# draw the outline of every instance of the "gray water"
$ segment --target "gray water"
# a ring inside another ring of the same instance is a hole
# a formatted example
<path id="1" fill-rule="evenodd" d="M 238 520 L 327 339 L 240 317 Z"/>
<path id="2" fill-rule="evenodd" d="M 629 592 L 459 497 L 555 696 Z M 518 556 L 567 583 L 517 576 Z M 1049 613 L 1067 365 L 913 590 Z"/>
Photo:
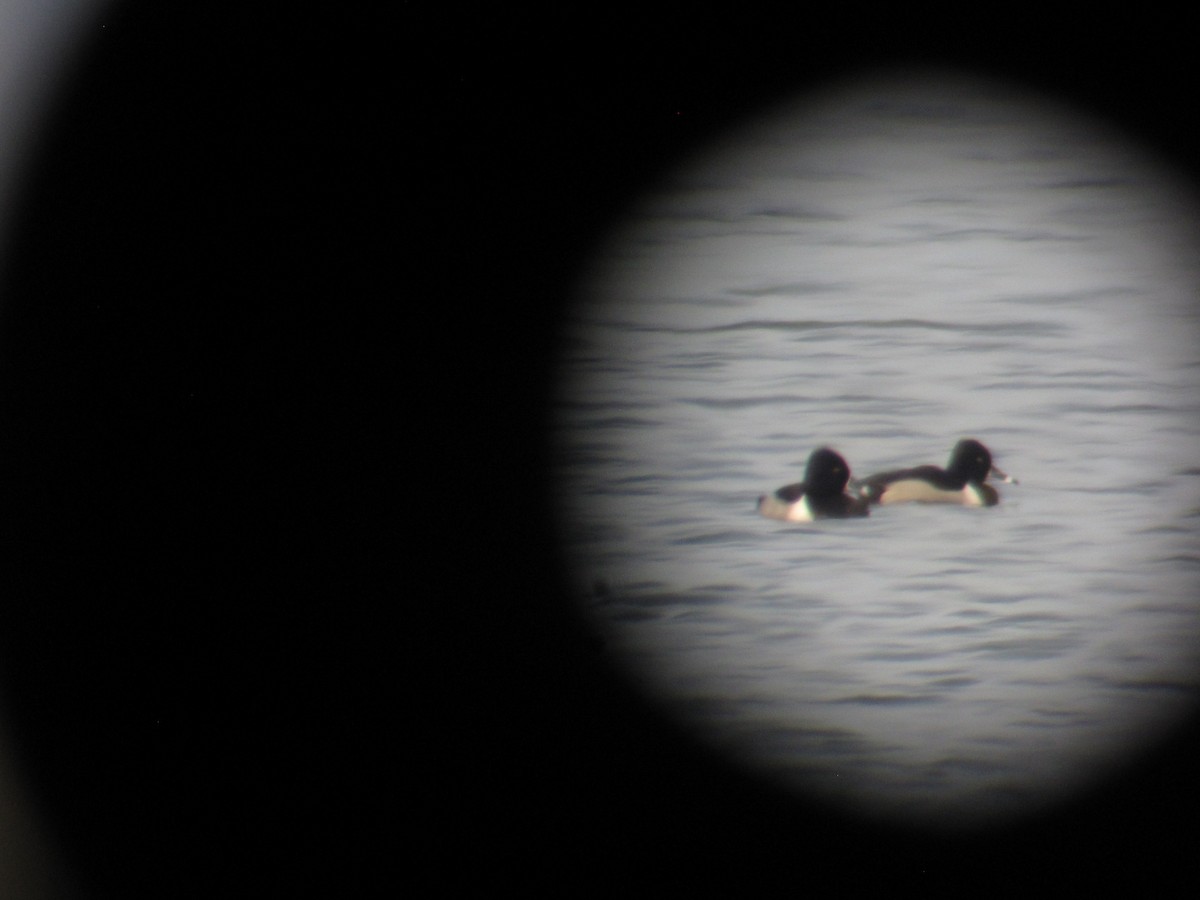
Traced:
<path id="1" fill-rule="evenodd" d="M 854 83 L 776 111 L 693 161 L 632 212 L 627 226 L 599 249 L 565 330 L 557 420 L 563 532 L 585 607 L 611 654 L 669 714 L 749 768 L 861 813 L 961 828 L 1030 813 L 1098 783 L 1193 708 L 1200 679 L 1200 458 L 1200 278 L 1195 198 L 1147 153 L 1082 115 L 990 84 L 932 78 Z M 805 458 L 818 445 L 837 448 L 857 475 L 922 463 L 943 464 L 957 438 L 980 438 L 1018 485 L 999 485 L 1001 505 L 988 509 L 911 505 L 875 508 L 869 518 L 786 525 L 756 516 L 757 495 L 802 478 Z"/>

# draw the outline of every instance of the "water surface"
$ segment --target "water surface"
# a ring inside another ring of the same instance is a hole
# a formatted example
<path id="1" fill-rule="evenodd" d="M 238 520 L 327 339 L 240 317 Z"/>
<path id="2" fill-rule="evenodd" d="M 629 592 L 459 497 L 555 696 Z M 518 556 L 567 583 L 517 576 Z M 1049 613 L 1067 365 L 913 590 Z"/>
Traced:
<path id="1" fill-rule="evenodd" d="M 634 211 L 628 226 L 599 249 L 565 328 L 557 424 L 563 532 L 584 604 L 612 655 L 699 738 L 792 787 L 870 814 L 958 827 L 1028 813 L 1095 783 L 1192 709 L 1200 679 L 1200 540 L 1200 372 L 1196 208 L 1190 188 L 1100 123 L 992 84 L 934 78 L 854 83 L 780 111 L 697 160 Z M 788 525 L 756 517 L 756 496 L 798 479 L 811 449 L 833 445 L 859 474 L 921 463 L 942 464 L 963 435 L 981 439 L 1020 485 L 1001 485 L 1002 503 L 988 510 L 913 505 L 876 508 L 869 519 Z"/>

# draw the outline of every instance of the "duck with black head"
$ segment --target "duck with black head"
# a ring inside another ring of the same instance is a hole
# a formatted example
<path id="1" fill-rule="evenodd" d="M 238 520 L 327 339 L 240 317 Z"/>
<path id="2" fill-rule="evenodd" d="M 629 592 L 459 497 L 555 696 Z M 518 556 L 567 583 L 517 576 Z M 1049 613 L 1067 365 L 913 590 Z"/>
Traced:
<path id="1" fill-rule="evenodd" d="M 1000 497 L 994 486 L 985 482 L 990 474 L 1003 483 L 1016 484 L 1016 480 L 994 465 L 990 451 L 980 441 L 965 437 L 956 444 L 945 469 L 932 465 L 924 465 L 874 474 L 856 482 L 857 493 L 870 502 L 886 505 L 904 502 L 949 503 L 975 507 L 988 507 L 998 505 Z"/>
<path id="2" fill-rule="evenodd" d="M 768 518 L 794 522 L 809 522 L 824 518 L 849 518 L 869 515 L 869 503 L 864 497 L 847 494 L 845 490 L 850 476 L 850 469 L 843 457 L 830 448 L 819 448 L 810 455 L 806 468 L 804 481 L 784 486 L 770 495 L 760 496 L 757 506 L 758 512 Z"/>

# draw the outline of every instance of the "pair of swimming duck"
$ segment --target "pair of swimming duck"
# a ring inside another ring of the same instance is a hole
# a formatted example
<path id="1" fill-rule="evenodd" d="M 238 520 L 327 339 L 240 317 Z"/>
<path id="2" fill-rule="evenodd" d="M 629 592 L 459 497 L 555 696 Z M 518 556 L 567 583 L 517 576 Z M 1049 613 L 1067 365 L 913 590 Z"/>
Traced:
<path id="1" fill-rule="evenodd" d="M 851 471 L 841 455 L 829 448 L 820 448 L 812 453 L 807 463 L 804 482 L 783 486 L 773 494 L 759 497 L 758 510 L 764 517 L 796 522 L 806 522 L 822 518 L 843 518 L 869 515 L 870 504 L 888 504 L 913 501 L 951 503 L 977 507 L 994 506 L 999 502 L 998 492 L 986 480 L 990 474 L 1006 483 L 1016 483 L 1013 479 L 993 465 L 990 451 L 976 439 L 962 439 L 954 446 L 947 468 L 928 465 L 879 473 L 854 482 L 850 494 L 846 490 Z"/>

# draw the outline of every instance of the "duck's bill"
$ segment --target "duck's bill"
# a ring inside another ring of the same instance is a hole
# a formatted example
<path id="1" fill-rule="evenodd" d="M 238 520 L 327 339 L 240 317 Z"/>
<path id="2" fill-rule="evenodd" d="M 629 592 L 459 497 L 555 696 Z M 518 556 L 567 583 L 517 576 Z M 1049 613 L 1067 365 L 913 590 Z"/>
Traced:
<path id="1" fill-rule="evenodd" d="M 1013 484 L 1018 484 L 1017 479 L 1004 472 L 997 467 L 992 466 L 990 474 L 1002 483 Z"/>

